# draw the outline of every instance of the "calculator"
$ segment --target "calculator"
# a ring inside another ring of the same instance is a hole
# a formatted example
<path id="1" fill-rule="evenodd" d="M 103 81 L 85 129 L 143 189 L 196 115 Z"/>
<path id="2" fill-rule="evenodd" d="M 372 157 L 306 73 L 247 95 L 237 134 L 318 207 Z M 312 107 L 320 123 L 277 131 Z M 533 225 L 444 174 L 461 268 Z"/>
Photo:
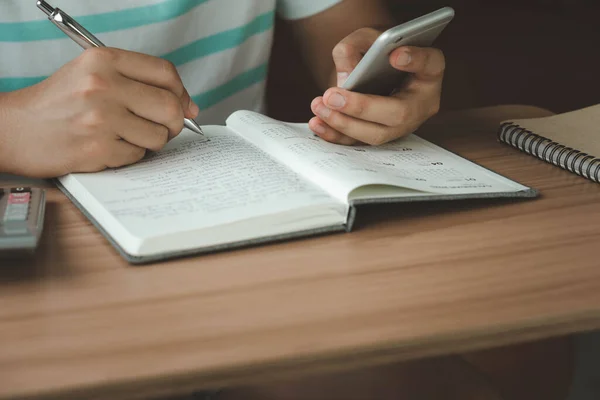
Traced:
<path id="1" fill-rule="evenodd" d="M 0 187 L 0 255 L 26 253 L 33 252 L 37 247 L 43 228 L 45 208 L 45 192 L 43 189 L 30 187 Z"/>

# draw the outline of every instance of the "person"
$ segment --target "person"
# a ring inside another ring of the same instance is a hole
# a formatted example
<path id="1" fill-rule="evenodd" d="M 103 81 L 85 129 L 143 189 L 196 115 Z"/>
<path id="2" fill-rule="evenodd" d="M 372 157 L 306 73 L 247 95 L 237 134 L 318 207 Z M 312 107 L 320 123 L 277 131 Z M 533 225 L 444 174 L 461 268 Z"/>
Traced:
<path id="1" fill-rule="evenodd" d="M 315 116 L 309 122 L 310 128 L 323 139 L 342 144 L 361 142 L 378 144 L 406 135 L 438 111 L 445 62 L 442 52 L 431 48 L 403 48 L 391 53 L 390 60 L 394 67 L 415 74 L 407 89 L 389 97 L 366 96 L 335 88 L 346 77 L 381 31 L 393 23 L 382 1 L 352 0 L 226 0 L 196 1 L 166 0 L 104 1 L 57 0 L 52 5 L 66 11 L 110 48 L 83 50 L 49 22 L 33 1 L 3 0 L 0 27 L 0 50 L 3 54 L 0 70 L 0 171 L 35 177 L 51 177 L 73 172 L 87 172 L 126 165 L 140 160 L 148 150 L 158 150 L 182 130 L 184 117 L 195 118 L 202 124 L 222 124 L 226 116 L 236 109 L 263 110 L 265 84 L 275 12 L 289 21 L 302 44 L 302 52 L 315 79 L 325 93 L 310 104 Z"/>
<path id="2" fill-rule="evenodd" d="M 206 124 L 222 124 L 226 116 L 239 108 L 264 112 L 265 89 L 275 13 L 287 20 L 298 39 L 304 60 L 323 92 L 309 104 L 315 116 L 308 122 L 311 129 L 324 140 L 345 145 L 357 143 L 380 144 L 407 135 L 438 112 L 445 65 L 444 53 L 434 48 L 401 47 L 390 54 L 391 66 L 413 74 L 403 89 L 388 97 L 357 94 L 338 88 L 382 30 L 394 24 L 382 0 L 128 0 L 55 0 L 53 5 L 65 10 L 109 47 L 83 51 L 48 21 L 33 1 L 3 0 L 0 27 L 0 172 L 32 177 L 53 177 L 73 172 L 91 172 L 135 163 L 149 151 L 157 151 L 182 131 L 184 116 Z M 226 390 L 219 397 L 225 399 L 403 398 L 424 398 L 497 399 L 502 398 L 486 376 L 502 370 L 482 356 L 468 359 L 457 356 L 293 381 Z"/>

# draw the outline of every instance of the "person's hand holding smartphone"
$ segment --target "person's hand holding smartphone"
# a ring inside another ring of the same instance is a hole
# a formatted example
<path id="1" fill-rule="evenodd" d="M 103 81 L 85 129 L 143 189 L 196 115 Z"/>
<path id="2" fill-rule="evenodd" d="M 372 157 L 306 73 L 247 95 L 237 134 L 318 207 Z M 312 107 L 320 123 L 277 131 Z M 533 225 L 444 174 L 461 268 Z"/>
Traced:
<path id="1" fill-rule="evenodd" d="M 454 16 L 454 11 L 447 7 L 391 29 L 383 33 L 371 28 L 360 29 L 346 37 L 332 50 L 337 73 L 337 86 L 326 91 L 324 95 L 313 100 L 311 107 L 316 116 L 310 120 L 309 127 L 320 137 L 330 142 L 349 145 L 361 142 L 374 145 L 382 144 L 414 132 L 420 125 L 436 113 L 439 109 L 445 62 L 443 54 L 440 50 L 429 47 Z"/>

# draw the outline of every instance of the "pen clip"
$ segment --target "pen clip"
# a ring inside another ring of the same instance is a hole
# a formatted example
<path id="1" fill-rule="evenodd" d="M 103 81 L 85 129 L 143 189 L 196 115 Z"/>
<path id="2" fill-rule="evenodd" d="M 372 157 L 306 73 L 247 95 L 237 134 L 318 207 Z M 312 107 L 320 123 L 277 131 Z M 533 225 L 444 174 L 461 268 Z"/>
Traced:
<path id="1" fill-rule="evenodd" d="M 54 12 L 54 8 L 47 3 L 46 1 L 42 0 L 38 0 L 37 3 L 37 7 L 44 12 L 47 16 L 52 16 L 50 15 Z"/>

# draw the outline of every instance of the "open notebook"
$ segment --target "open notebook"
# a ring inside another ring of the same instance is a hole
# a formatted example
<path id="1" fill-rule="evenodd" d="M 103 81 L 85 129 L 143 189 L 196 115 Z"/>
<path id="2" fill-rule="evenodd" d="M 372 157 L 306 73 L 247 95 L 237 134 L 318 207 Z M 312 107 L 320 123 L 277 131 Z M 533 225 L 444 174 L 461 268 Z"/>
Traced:
<path id="1" fill-rule="evenodd" d="M 59 178 L 59 186 L 105 235 L 129 262 L 139 263 L 327 232 L 352 230 L 356 204 L 489 197 L 534 197 L 534 190 L 507 179 L 413 135 L 393 143 L 377 147 L 361 146 L 349 147 L 328 143 L 313 135 L 305 124 L 283 123 L 250 111 L 238 111 L 228 118 L 226 126 L 204 126 L 205 138 L 185 130 L 161 151 L 150 155 L 136 165 L 90 174 L 72 174 Z"/>

